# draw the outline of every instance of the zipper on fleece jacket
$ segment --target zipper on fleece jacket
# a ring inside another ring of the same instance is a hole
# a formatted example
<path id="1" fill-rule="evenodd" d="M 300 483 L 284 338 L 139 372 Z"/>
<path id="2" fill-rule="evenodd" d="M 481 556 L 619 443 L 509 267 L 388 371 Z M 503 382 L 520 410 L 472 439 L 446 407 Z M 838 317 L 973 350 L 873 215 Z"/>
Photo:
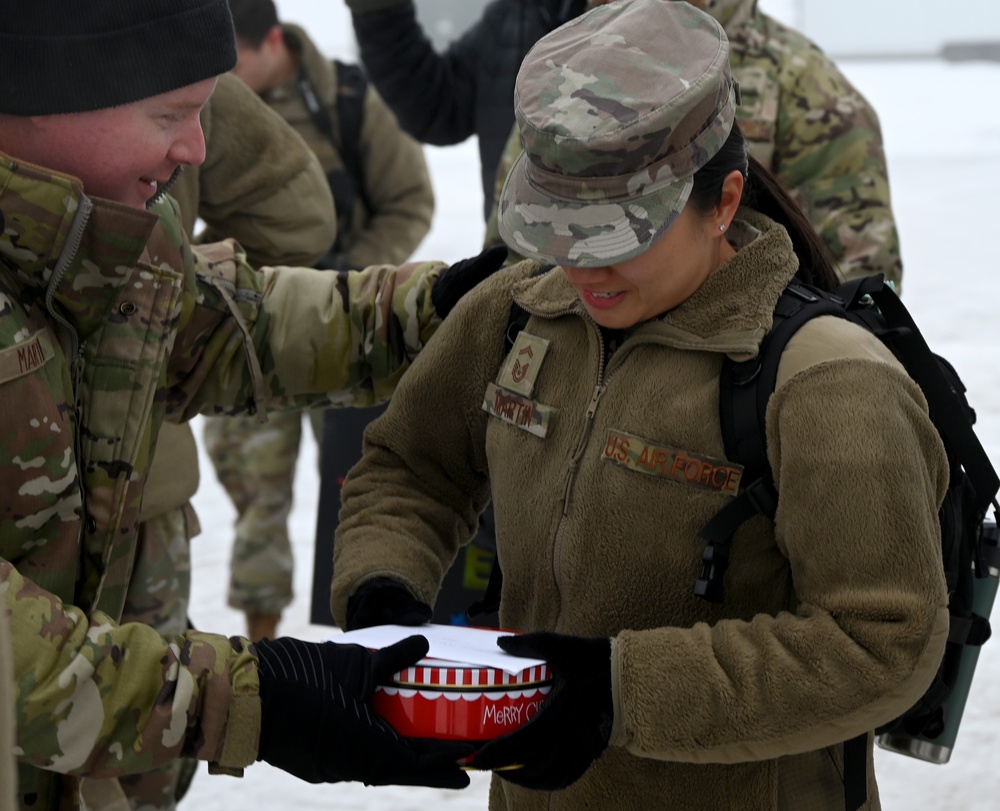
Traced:
<path id="1" fill-rule="evenodd" d="M 588 317 L 584 316 L 584 320 L 597 334 L 600 356 L 597 379 L 585 413 L 585 422 L 576 446 L 569 460 L 563 491 L 563 504 L 562 513 L 553 543 L 552 560 L 553 576 L 557 591 L 561 592 L 560 550 L 562 545 L 566 520 L 571 506 L 573 490 L 580 463 L 589 442 L 596 412 L 600 399 L 607 387 L 606 367 L 608 360 L 603 334 L 598 326 Z"/>

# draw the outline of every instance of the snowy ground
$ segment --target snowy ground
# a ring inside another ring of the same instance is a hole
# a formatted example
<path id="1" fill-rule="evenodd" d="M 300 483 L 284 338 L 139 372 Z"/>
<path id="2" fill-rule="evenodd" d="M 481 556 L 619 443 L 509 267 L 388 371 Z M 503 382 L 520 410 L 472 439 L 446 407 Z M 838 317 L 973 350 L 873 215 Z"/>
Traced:
<path id="1" fill-rule="evenodd" d="M 989 91 L 1000 83 L 1000 64 L 884 63 L 844 63 L 844 69 L 880 112 L 888 152 L 895 211 L 902 238 L 905 272 L 904 297 L 931 346 L 956 364 L 979 415 L 979 435 L 1000 467 L 1000 345 L 996 329 L 1000 274 L 993 264 L 996 221 L 992 191 L 1000 178 L 1000 110 Z M 1000 640 L 985 646 L 952 762 L 945 766 L 932 766 L 894 754 L 878 753 L 877 766 L 884 809 L 987 811 L 996 808 L 1000 779 L 992 757 L 1000 742 L 1000 699 L 992 693 L 993 680 L 1000 678 Z M 311 786 L 260 763 L 243 780 L 199 774 L 183 807 L 189 811 L 241 807 L 386 811 L 486 808 L 488 779 L 476 774 L 471 788 L 461 792 L 398 788 L 367 789 L 359 785 Z M 427 150 L 439 202 L 433 230 L 416 255 L 453 261 L 477 252 L 482 233 L 477 149 L 473 141 L 455 148 Z M 207 460 L 203 460 L 201 488 L 195 500 L 204 531 L 194 544 L 193 621 L 201 629 L 228 634 L 244 632 L 242 617 L 224 605 L 233 510 L 216 482 Z M 312 553 L 318 492 L 314 445 L 310 442 L 301 456 L 291 526 L 298 557 L 296 583 L 298 595 L 280 629 L 285 634 L 319 641 L 333 629 L 308 624 Z"/>

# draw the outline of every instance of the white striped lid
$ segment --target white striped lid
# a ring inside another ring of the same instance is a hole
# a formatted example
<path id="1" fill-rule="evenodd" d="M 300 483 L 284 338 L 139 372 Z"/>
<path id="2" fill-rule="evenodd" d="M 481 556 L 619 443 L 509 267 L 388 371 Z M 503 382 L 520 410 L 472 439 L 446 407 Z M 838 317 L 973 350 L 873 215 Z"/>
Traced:
<path id="1" fill-rule="evenodd" d="M 447 688 L 462 689 L 503 688 L 509 686 L 523 687 L 545 683 L 552 680 L 551 668 L 546 664 L 530 667 L 513 674 L 497 668 L 462 665 L 451 665 L 440 660 L 424 659 L 416 665 L 394 674 L 393 681 L 394 685 L 416 688 Z"/>

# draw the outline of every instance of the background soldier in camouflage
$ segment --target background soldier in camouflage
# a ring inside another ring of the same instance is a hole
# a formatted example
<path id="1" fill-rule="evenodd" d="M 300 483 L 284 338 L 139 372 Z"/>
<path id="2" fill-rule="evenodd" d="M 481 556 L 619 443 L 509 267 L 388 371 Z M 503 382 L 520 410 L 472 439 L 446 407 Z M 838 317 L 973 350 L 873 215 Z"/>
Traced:
<path id="1" fill-rule="evenodd" d="M 237 40 L 238 63 L 234 72 L 265 100 L 267 105 L 293 126 L 317 156 L 333 188 L 338 219 L 336 231 L 331 230 L 320 267 L 344 269 L 405 261 L 429 230 L 433 211 L 433 190 L 420 145 L 400 129 L 395 118 L 372 87 L 358 88 L 361 122 L 356 144 L 345 144 L 350 128 L 340 118 L 341 70 L 351 70 L 328 60 L 299 26 L 280 23 L 272 0 L 230 0 Z M 302 420 L 298 414 L 282 414 L 264 424 L 243 416 L 206 422 L 204 433 L 208 454 L 237 511 L 228 604 L 246 613 L 249 638 L 276 637 L 280 615 L 293 598 L 293 556 L 286 523 L 292 506 L 294 476 L 302 435 Z M 305 99 L 312 92 L 328 119 L 321 125 Z M 315 438 L 322 438 L 323 410 L 309 412 Z M 351 156 L 355 150 L 359 159 L 354 172 Z"/>
<path id="2" fill-rule="evenodd" d="M 161 613 L 138 535 L 149 473 L 163 420 L 183 421 L 198 413 L 265 413 L 317 405 L 369 404 L 384 399 L 464 288 L 496 268 L 474 261 L 445 269 L 434 263 L 335 275 L 288 267 L 255 270 L 233 240 L 192 248 L 183 231 L 175 201 L 157 194 L 180 165 L 199 163 L 206 153 L 198 116 L 221 74 L 236 62 L 231 20 L 225 0 L 102 0 L 84 5 L 42 0 L 7 8 L 0 44 L 0 145 L 0 340 L 0 404 L 8 431 L 0 453 L 0 594 L 12 631 L 21 808 L 77 808 L 87 801 L 86 781 L 137 774 L 185 756 L 208 760 L 215 770 L 236 774 L 259 758 L 313 783 L 348 779 L 458 786 L 468 783 L 454 765 L 455 748 L 401 741 L 363 711 L 375 679 L 427 651 L 419 639 L 378 655 L 349 647 L 284 640 L 249 647 L 246 640 L 187 630 L 166 635 L 143 623 L 120 623 L 131 594 L 133 612 Z M 323 681 L 294 667 L 301 655 L 321 670 Z M 183 590 L 181 571 L 166 590 Z"/>
<path id="3" fill-rule="evenodd" d="M 740 83 L 742 101 L 736 116 L 754 157 L 774 172 L 801 205 L 838 264 L 843 279 L 882 273 L 901 290 L 902 269 L 897 228 L 892 214 L 886 162 L 877 115 L 868 102 L 813 42 L 758 10 L 756 0 L 686 0 L 720 21 L 730 41 L 730 63 L 734 78 Z M 515 126 L 509 138 L 498 168 L 495 199 L 499 199 L 507 174 L 522 151 Z M 487 227 L 486 244 L 499 243 L 495 206 Z M 593 0 L 593 5 L 602 5 L 610 0 Z"/>

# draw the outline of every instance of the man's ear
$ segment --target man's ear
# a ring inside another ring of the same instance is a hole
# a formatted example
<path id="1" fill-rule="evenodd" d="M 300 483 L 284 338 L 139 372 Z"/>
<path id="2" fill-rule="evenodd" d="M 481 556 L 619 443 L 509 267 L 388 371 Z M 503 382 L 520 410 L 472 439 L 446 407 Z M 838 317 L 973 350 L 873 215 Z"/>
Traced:
<path id="1" fill-rule="evenodd" d="M 284 35 L 283 31 L 280 25 L 274 25 L 267 33 L 262 43 L 262 47 L 265 44 L 273 48 L 283 43 Z"/>

